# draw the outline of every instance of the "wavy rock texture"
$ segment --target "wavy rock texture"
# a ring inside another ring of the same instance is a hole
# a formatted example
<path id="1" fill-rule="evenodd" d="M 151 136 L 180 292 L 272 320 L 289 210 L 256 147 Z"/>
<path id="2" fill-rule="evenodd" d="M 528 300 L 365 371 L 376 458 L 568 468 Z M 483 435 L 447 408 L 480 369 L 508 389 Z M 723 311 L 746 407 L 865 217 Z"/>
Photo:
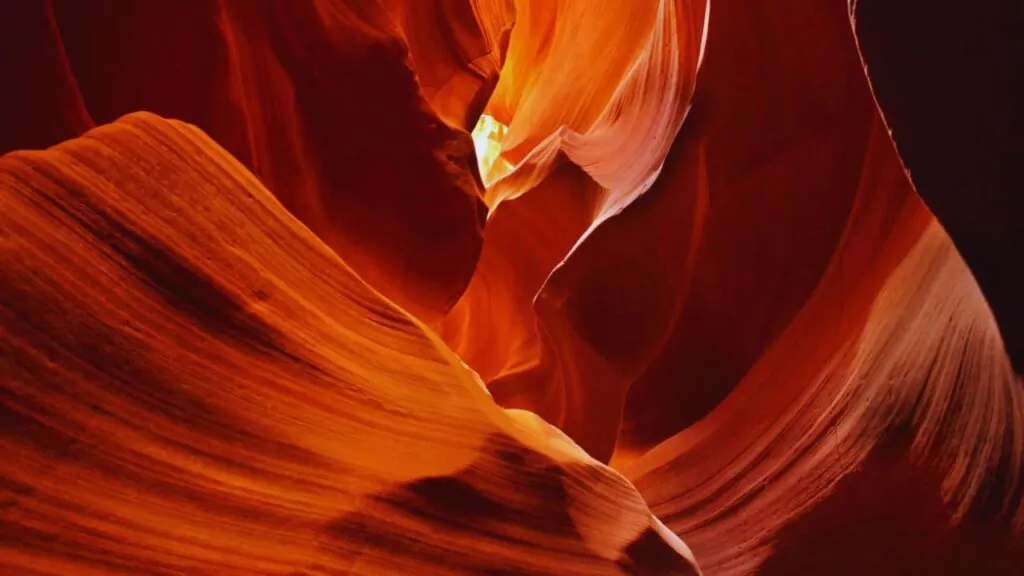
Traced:
<path id="1" fill-rule="evenodd" d="M 703 48 L 707 3 L 687 0 L 662 0 L 642 10 L 644 3 L 611 2 L 606 7 L 611 13 L 602 16 L 583 2 L 562 1 L 554 12 L 529 2 L 517 6 L 517 21 L 502 76 L 486 112 L 509 127 L 502 143 L 502 156 L 508 156 L 511 172 L 489 187 L 490 223 L 477 272 L 441 331 L 456 352 L 491 381 L 491 390 L 503 405 L 531 409 L 566 432 L 594 456 L 606 462 L 613 448 L 627 383 L 614 373 L 619 369 L 586 347 L 565 323 L 560 293 L 533 304 L 539 293 L 550 296 L 548 277 L 560 261 L 570 264 L 600 225 L 648 190 L 659 173 L 687 111 Z M 602 54 L 606 51 L 616 57 L 602 63 L 595 80 L 573 82 L 578 54 Z M 628 27 L 615 26 L 616 36 L 601 35 L 602 27 L 583 39 L 569 23 L 583 23 L 600 18 L 632 22 Z M 572 106 L 549 107 L 541 104 L 552 100 L 573 102 Z M 532 33 L 543 39 L 539 46 L 530 40 Z"/>
<path id="2" fill-rule="evenodd" d="M 933 223 L 886 281 L 864 319 L 862 294 L 878 277 L 844 282 L 841 270 L 832 270 L 812 300 L 728 398 L 707 417 L 642 456 L 625 470 L 657 513 L 693 546 L 707 573 L 750 573 L 763 562 L 762 573 L 957 573 L 984 566 L 983 573 L 1013 574 L 1022 564 L 1024 549 L 1009 536 L 1024 520 L 1021 455 L 1024 451 L 1024 391 L 1004 355 L 992 316 L 967 269 L 940 228 Z M 846 333 L 815 340 L 821 318 L 852 301 L 855 310 L 844 310 Z M 867 238 L 848 237 L 842 250 L 844 259 L 864 259 Z M 891 237 L 879 245 L 884 253 L 906 239 Z"/>
<path id="3" fill-rule="evenodd" d="M 534 410 L 566 431 L 594 456 L 623 470 L 667 524 L 691 543 L 707 574 L 782 573 L 957 573 L 978 565 L 994 573 L 1015 573 L 1024 567 L 1020 539 L 1022 384 L 1009 365 L 987 306 L 960 257 L 917 198 L 875 105 L 844 6 L 794 4 L 782 6 L 719 1 L 711 8 L 707 44 L 690 111 L 655 183 L 617 216 L 601 221 L 602 188 L 585 164 L 564 166 L 530 191 L 493 208 L 477 275 L 452 315 L 447 340 L 480 373 L 500 404 Z M 923 312 L 884 319 L 913 305 Z M 495 321 L 473 323 L 474 309 Z M 519 165 L 493 188 L 515 180 Z M 954 442 L 951 430 L 970 431 Z"/>
<path id="4" fill-rule="evenodd" d="M 689 116 L 652 188 L 616 216 L 603 221 L 606 195 L 591 173 L 580 183 L 557 175 L 534 191 L 573 186 L 591 189 L 577 194 L 586 199 L 562 210 L 503 210 L 517 202 L 540 203 L 526 194 L 495 208 L 477 274 L 451 317 L 472 328 L 473 307 L 490 316 L 498 309 L 520 319 L 516 324 L 475 322 L 476 334 L 463 328 L 447 341 L 472 367 L 480 366 L 499 402 L 533 410 L 564 429 L 595 457 L 608 460 L 617 444 L 622 454 L 646 450 L 697 420 L 723 399 L 802 306 L 820 280 L 851 213 L 862 179 L 870 136 L 877 116 L 842 6 L 781 10 L 759 5 L 742 6 L 719 2 L 710 14 L 707 54 Z M 514 227 L 534 238 L 549 238 L 548 225 L 561 234 L 579 230 L 581 219 L 591 225 L 563 243 L 544 241 L 535 260 L 562 262 L 556 269 L 548 264 L 522 292 L 493 288 L 492 269 L 528 258 L 534 244 L 499 247 L 505 229 Z M 894 194 L 912 195 L 911 187 L 897 173 L 892 188 Z M 533 220 L 516 222 L 516 213 L 543 212 L 546 225 Z M 503 339 L 512 344 L 474 348 L 477 343 Z M 898 171 L 898 159 L 890 149 L 887 161 Z M 494 188 L 515 177 L 520 167 Z"/>
<path id="5" fill-rule="evenodd" d="M 1018 180 L 1012 160 L 1011 2 L 981 4 L 703 0 L 155 0 L 150 2 L 45 0 L 0 5 L 0 71 L 14 89 L 0 92 L 0 174 L 0 447 L 0 572 L 16 574 L 881 574 L 1024 574 L 1024 382 L 1021 377 Z"/>
<path id="6" fill-rule="evenodd" d="M 18 574 L 184 573 L 291 574 L 505 573 L 540 574 L 696 573 L 684 546 L 654 520 L 632 486 L 532 415 L 508 414 L 495 406 L 475 378 L 434 336 L 359 280 L 325 245 L 293 219 L 247 171 L 194 127 L 135 114 L 44 152 L 15 153 L 2 159 L 0 174 L 5 203 L 2 219 L 3 407 L 3 568 Z"/>
<path id="7" fill-rule="evenodd" d="M 580 166 L 603 188 L 595 220 L 599 221 L 616 213 L 651 186 L 685 115 L 702 53 L 708 4 L 700 0 L 659 0 L 655 2 L 605 2 L 599 11 L 583 0 L 561 0 L 555 3 L 522 1 L 516 4 L 516 29 L 511 38 L 501 77 L 486 111 L 508 128 L 502 143 L 502 153 L 515 170 L 489 189 L 486 198 L 492 211 L 501 200 L 518 197 L 540 182 L 563 157 Z M 579 67 L 580 60 L 594 62 L 594 67 Z"/>
<path id="8" fill-rule="evenodd" d="M 30 135 L 4 146 L 0 151 L 50 146 L 89 127 L 80 115 L 102 124 L 139 109 L 195 123 L 253 171 L 295 215 L 383 293 L 424 318 L 437 317 L 455 303 L 469 279 L 481 246 L 482 191 L 473 175 L 472 145 L 467 134 L 447 126 L 420 92 L 408 49 L 390 13 L 376 2 L 190 0 L 186 2 L 105 2 L 95 5 L 72 1 L 50 0 L 4 6 L 10 26 L 19 30 L 28 23 L 48 31 L 46 35 L 20 31 L 16 36 L 39 45 L 14 46 L 18 53 L 53 53 L 61 66 L 14 68 L 11 82 L 32 81 L 31 101 L 4 107 L 5 122 Z M 50 115 L 62 109 L 68 117 L 54 137 L 43 138 L 57 128 L 42 131 L 25 110 L 39 109 Z"/>

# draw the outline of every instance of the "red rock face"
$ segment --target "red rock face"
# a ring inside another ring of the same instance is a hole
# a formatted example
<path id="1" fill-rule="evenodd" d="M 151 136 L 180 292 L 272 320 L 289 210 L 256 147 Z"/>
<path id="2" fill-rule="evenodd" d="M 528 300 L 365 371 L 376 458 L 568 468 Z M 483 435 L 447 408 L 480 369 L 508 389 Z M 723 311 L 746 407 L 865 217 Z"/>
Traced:
<path id="1" fill-rule="evenodd" d="M 1020 375 L 1019 232 L 1011 152 L 1010 5 L 968 7 L 719 0 L 367 0 L 83 2 L 50 0 L 0 5 L 0 67 L 8 86 L 0 95 L 0 447 L 0 574 L 629 574 L 1024 574 L 1024 384 Z"/>

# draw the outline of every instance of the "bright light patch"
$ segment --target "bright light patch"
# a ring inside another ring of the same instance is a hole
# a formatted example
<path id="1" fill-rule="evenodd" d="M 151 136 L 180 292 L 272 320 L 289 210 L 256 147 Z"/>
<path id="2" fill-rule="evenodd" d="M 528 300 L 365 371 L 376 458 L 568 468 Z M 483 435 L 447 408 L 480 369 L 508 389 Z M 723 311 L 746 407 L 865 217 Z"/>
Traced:
<path id="1" fill-rule="evenodd" d="M 501 155 L 501 143 L 507 130 L 506 126 L 487 114 L 482 114 L 472 133 L 480 174 L 484 185 L 488 187 L 511 170 L 511 166 Z"/>

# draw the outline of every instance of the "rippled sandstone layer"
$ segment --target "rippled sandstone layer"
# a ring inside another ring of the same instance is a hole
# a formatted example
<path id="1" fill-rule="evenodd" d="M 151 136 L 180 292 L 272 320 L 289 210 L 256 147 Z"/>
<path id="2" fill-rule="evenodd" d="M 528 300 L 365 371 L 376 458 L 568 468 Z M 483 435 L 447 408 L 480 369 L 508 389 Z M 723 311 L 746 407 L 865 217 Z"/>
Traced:
<path id="1" fill-rule="evenodd" d="M 591 574 L 697 573 L 685 547 L 655 520 L 631 485 L 532 415 L 506 412 L 495 405 L 477 380 L 429 331 L 359 280 L 324 244 L 292 217 L 245 169 L 194 127 L 138 113 L 43 152 L 17 152 L 0 160 L 0 185 L 5 197 L 2 221 L 3 395 L 3 570 L 21 574 L 220 573 L 452 574 L 456 573 Z"/>
<path id="2" fill-rule="evenodd" d="M 1024 574 L 1024 384 L 1019 373 L 1021 331 L 1010 114 L 1010 2 L 978 5 L 712 0 L 155 0 L 151 2 L 47 0 L 0 5 L 0 71 L 12 88 L 0 96 L 0 220 L 0 447 L 0 572 L 22 574 Z"/>

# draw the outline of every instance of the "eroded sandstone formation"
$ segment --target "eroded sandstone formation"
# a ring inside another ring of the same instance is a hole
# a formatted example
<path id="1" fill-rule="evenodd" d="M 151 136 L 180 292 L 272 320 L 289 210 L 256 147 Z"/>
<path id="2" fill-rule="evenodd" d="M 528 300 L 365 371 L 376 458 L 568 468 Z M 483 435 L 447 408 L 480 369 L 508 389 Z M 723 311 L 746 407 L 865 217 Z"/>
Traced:
<path id="1" fill-rule="evenodd" d="M 1020 373 L 1019 228 L 1011 166 L 1010 3 L 970 7 L 920 3 L 699 0 L 157 0 L 153 2 L 44 0 L 0 5 L 0 67 L 9 88 L 0 93 L 0 437 L 0 572 L 16 574 L 707 574 L 1020 574 L 1024 572 L 1024 385 Z"/>

